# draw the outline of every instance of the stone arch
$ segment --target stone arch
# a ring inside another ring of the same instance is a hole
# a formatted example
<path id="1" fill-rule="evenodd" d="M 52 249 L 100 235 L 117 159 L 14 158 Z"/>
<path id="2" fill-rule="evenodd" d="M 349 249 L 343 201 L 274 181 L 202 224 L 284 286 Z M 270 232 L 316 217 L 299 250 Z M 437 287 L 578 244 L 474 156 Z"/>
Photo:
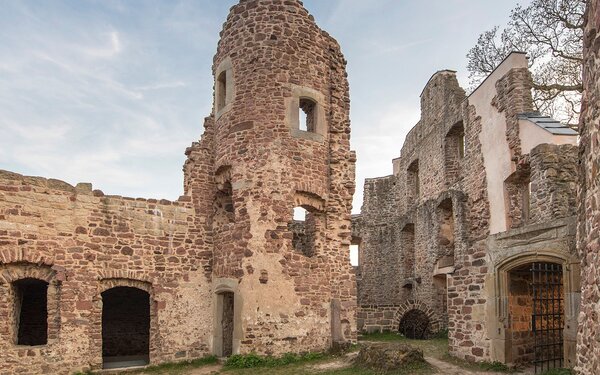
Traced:
<path id="1" fill-rule="evenodd" d="M 409 300 L 400 305 L 400 306 L 394 315 L 393 322 L 395 329 L 397 330 L 400 324 L 401 319 L 410 311 L 414 310 L 418 310 L 423 312 L 427 317 L 429 319 L 430 329 L 432 333 L 437 333 L 440 329 L 440 320 L 436 313 L 426 304 L 421 301 L 417 300 Z"/>
<path id="2" fill-rule="evenodd" d="M 133 271 L 119 270 L 106 270 L 99 272 L 97 288 L 90 301 L 77 301 L 81 309 L 86 309 L 90 311 L 90 321 L 95 322 L 90 326 L 91 336 L 91 347 L 95 351 L 93 356 L 92 369 L 99 369 L 103 368 L 103 349 L 102 326 L 103 304 L 102 292 L 103 293 L 112 289 L 122 287 L 133 288 L 148 294 L 149 306 L 149 355 L 148 362 L 152 363 L 157 354 L 160 339 L 158 321 L 158 310 L 165 307 L 164 304 L 156 300 L 154 288 L 150 278 L 147 275 Z"/>
<path id="3" fill-rule="evenodd" d="M 20 248 L 11 248 L 4 250 L 0 251 L 0 264 L 21 263 L 19 262 L 41 265 L 51 266 L 54 264 L 52 259 L 37 252 L 28 251 L 27 249 L 19 247 Z"/>
<path id="4" fill-rule="evenodd" d="M 22 280 L 36 280 L 41 281 L 47 284 L 46 299 L 46 320 L 47 324 L 46 333 L 46 343 L 43 345 L 52 345 L 58 339 L 61 318 L 60 314 L 61 292 L 61 284 L 64 277 L 64 273 L 59 273 L 48 264 L 42 263 L 33 263 L 22 260 L 29 257 L 16 257 L 20 261 L 0 264 L 0 316 L 6 316 L 8 318 L 5 324 L 0 325 L 0 345 L 5 341 L 13 345 L 18 343 L 18 316 L 20 308 L 17 301 L 19 292 L 16 288 L 16 283 Z M 39 260 L 36 256 L 32 258 Z"/>

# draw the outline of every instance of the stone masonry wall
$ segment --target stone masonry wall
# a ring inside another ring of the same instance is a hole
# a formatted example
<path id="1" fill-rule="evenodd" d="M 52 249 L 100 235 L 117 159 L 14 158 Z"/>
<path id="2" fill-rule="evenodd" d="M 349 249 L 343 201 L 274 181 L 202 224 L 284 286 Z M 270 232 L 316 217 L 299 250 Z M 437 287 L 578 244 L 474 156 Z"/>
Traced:
<path id="1" fill-rule="evenodd" d="M 460 172 L 467 156 L 453 157 L 459 153 L 459 143 L 454 138 L 449 142 L 450 135 L 462 133 L 462 121 L 461 104 L 465 97 L 464 91 L 459 87 L 454 71 L 442 71 L 433 75 L 421 94 L 421 120 L 408 134 L 399 158 L 394 160 L 394 175 L 365 181 L 364 201 L 360 217 L 353 219 L 362 223 L 352 234 L 361 239 L 362 278 L 358 284 L 360 309 L 359 329 L 377 330 L 398 329 L 398 321 L 389 322 L 390 309 L 407 301 L 422 304 L 422 309 L 429 309 L 435 315 L 436 329 L 446 328 L 447 324 L 447 306 L 439 296 L 441 291 L 445 294 L 446 273 L 442 272 L 434 281 L 434 270 L 438 266 L 452 266 L 454 262 L 454 252 L 459 253 L 464 246 L 464 195 L 450 187 L 445 177 L 448 168 L 454 182 L 458 187 L 463 176 Z M 440 239 L 441 225 L 448 225 L 448 219 L 452 222 L 452 243 Z M 448 205 L 449 209 L 442 213 L 440 205 Z"/>
<path id="2" fill-rule="evenodd" d="M 514 353 L 507 353 L 502 345 L 511 340 L 505 336 L 506 318 L 497 306 L 498 301 L 508 301 L 508 295 L 497 295 L 498 276 L 497 269 L 507 258 L 542 250 L 551 259 L 560 259 L 571 270 L 577 270 L 577 261 L 573 259 L 572 222 L 576 181 L 576 155 L 574 146 L 538 143 L 527 155 L 521 150 L 519 113 L 532 111 L 531 80 L 523 54 L 512 54 L 468 99 L 460 88 L 453 72 L 444 70 L 433 75 L 421 95 L 421 121 L 408 133 L 399 158 L 393 161 L 395 175 L 366 181 L 364 203 L 361 214 L 354 218 L 354 236 L 361 238 L 361 278 L 359 282 L 359 329 L 366 331 L 398 329 L 398 315 L 407 312 L 396 306 L 408 304 L 430 311 L 438 329 L 448 328 L 451 354 L 471 361 L 494 360 L 508 361 L 527 360 L 530 349 L 528 340 L 514 341 Z M 503 198 L 506 209 L 506 232 L 497 234 L 498 239 L 490 241 L 492 218 L 504 225 L 504 213 L 492 212 L 490 198 Z M 574 277 L 565 293 L 570 305 L 578 298 L 578 283 Z M 571 354 L 571 328 L 565 327 L 565 351 Z M 571 325 L 571 316 L 565 315 L 566 323 Z M 490 163 L 490 158 L 503 161 Z M 488 165 L 498 170 L 485 170 Z"/>
<path id="3" fill-rule="evenodd" d="M 133 286 L 147 289 L 151 296 L 150 358 L 152 363 L 198 357 L 209 353 L 209 333 L 211 328 L 210 303 L 210 255 L 196 239 L 202 231 L 192 225 L 194 210 L 187 196 L 176 202 L 107 196 L 85 184 L 73 187 L 61 181 L 25 176 L 2 171 L 0 175 L 0 319 L 0 374 L 68 373 L 89 368 L 102 368 L 102 338 L 101 334 L 102 302 L 101 293 L 110 286 Z M 38 278 L 49 282 L 48 303 L 49 336 L 47 345 L 31 347 L 15 345 L 15 325 L 11 324 L 14 304 L 10 290 L 11 283 L 22 278 Z"/>
<path id="4" fill-rule="evenodd" d="M 600 39 L 599 35 L 600 23 L 600 3 L 596 0 L 592 0 L 588 2 L 586 13 L 586 24 L 584 38 L 584 62 L 583 67 L 584 89 L 582 112 L 580 119 L 580 132 L 581 136 L 579 154 L 580 158 L 578 204 L 578 248 L 582 261 L 582 299 L 577 342 L 577 368 L 580 374 L 593 374 L 600 366 L 600 290 L 598 284 L 598 279 L 600 272 L 600 132 L 599 120 L 600 114 L 598 105 L 600 98 L 600 90 L 598 85 L 600 68 Z"/>
<path id="5" fill-rule="evenodd" d="M 210 135 L 190 150 L 190 169 L 200 159 L 194 154 L 204 148 L 214 162 L 209 172 L 215 174 L 215 183 L 211 187 L 201 181 L 202 175 L 188 179 L 190 186 L 207 187 L 209 196 L 225 193 L 226 186 L 233 207 L 226 220 L 217 220 L 218 206 L 211 219 L 214 238 L 213 278 L 216 285 L 235 285 L 236 302 L 241 309 L 236 318 L 238 330 L 234 330 L 234 352 L 273 354 L 288 352 L 326 350 L 334 342 L 356 340 L 356 288 L 353 270 L 349 262 L 351 197 L 354 191 L 354 169 L 355 155 L 349 148 L 349 94 L 345 68 L 346 62 L 336 41 L 318 27 L 300 1 L 262 0 L 244 0 L 233 7 L 223 27 L 212 71 L 217 79 L 225 71 L 227 93 L 224 104 L 215 99 L 213 114 L 206 123 Z M 303 252 L 294 250 L 293 208 L 299 206 L 309 209 L 312 250 Z M 299 130 L 298 115 L 300 98 L 309 97 L 315 104 L 310 131 Z"/>

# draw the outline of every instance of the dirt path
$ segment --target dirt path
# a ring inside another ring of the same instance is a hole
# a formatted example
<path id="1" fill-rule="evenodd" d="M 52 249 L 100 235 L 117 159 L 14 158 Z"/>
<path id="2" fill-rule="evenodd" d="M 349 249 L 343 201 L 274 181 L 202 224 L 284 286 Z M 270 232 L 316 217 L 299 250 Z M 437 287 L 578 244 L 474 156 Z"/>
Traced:
<path id="1" fill-rule="evenodd" d="M 437 369 L 441 373 L 445 375 L 465 375 L 463 374 L 472 375 L 489 375 L 491 372 L 480 372 L 467 369 L 460 367 L 438 359 L 431 357 L 425 357 L 425 360 Z"/>
<path id="2" fill-rule="evenodd" d="M 185 372 L 185 375 L 209 375 L 218 374 L 221 369 L 222 369 L 223 365 L 219 364 L 214 364 L 216 365 L 211 365 L 205 366 L 198 368 Z"/>

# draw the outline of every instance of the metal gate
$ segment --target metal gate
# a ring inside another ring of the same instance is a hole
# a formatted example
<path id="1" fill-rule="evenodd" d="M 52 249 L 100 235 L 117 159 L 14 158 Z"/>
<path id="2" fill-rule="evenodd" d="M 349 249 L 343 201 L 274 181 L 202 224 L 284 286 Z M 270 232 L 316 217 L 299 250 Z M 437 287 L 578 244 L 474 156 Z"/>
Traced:
<path id="1" fill-rule="evenodd" d="M 532 320 L 532 328 L 534 336 L 534 359 L 535 373 L 540 373 L 550 369 L 563 367 L 564 358 L 563 349 L 564 305 L 563 281 L 562 266 L 557 264 L 549 263 L 533 263 L 531 268 L 532 276 L 533 307 Z"/>

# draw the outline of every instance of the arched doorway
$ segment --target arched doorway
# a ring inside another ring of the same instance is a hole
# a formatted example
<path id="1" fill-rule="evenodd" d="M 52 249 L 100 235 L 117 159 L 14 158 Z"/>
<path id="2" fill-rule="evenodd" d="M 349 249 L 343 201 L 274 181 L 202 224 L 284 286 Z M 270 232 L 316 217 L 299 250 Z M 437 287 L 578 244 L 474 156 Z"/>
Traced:
<path id="1" fill-rule="evenodd" d="M 149 364 L 150 318 L 150 297 L 147 291 L 132 287 L 117 286 L 102 292 L 102 347 L 103 365 L 104 369 L 138 366 Z"/>
<path id="2" fill-rule="evenodd" d="M 532 262 L 519 265 L 509 270 L 507 276 L 507 297 L 508 319 L 507 335 L 510 341 L 509 347 L 511 362 L 516 364 L 533 366 L 536 373 L 555 368 L 563 368 L 564 360 L 563 333 L 565 320 L 564 315 L 565 301 L 563 283 L 563 265 L 550 262 Z"/>
<path id="3" fill-rule="evenodd" d="M 431 323 L 428 315 L 420 309 L 411 309 L 404 314 L 401 319 L 399 325 L 399 332 L 406 337 L 412 339 L 428 339 L 431 335 Z"/>

